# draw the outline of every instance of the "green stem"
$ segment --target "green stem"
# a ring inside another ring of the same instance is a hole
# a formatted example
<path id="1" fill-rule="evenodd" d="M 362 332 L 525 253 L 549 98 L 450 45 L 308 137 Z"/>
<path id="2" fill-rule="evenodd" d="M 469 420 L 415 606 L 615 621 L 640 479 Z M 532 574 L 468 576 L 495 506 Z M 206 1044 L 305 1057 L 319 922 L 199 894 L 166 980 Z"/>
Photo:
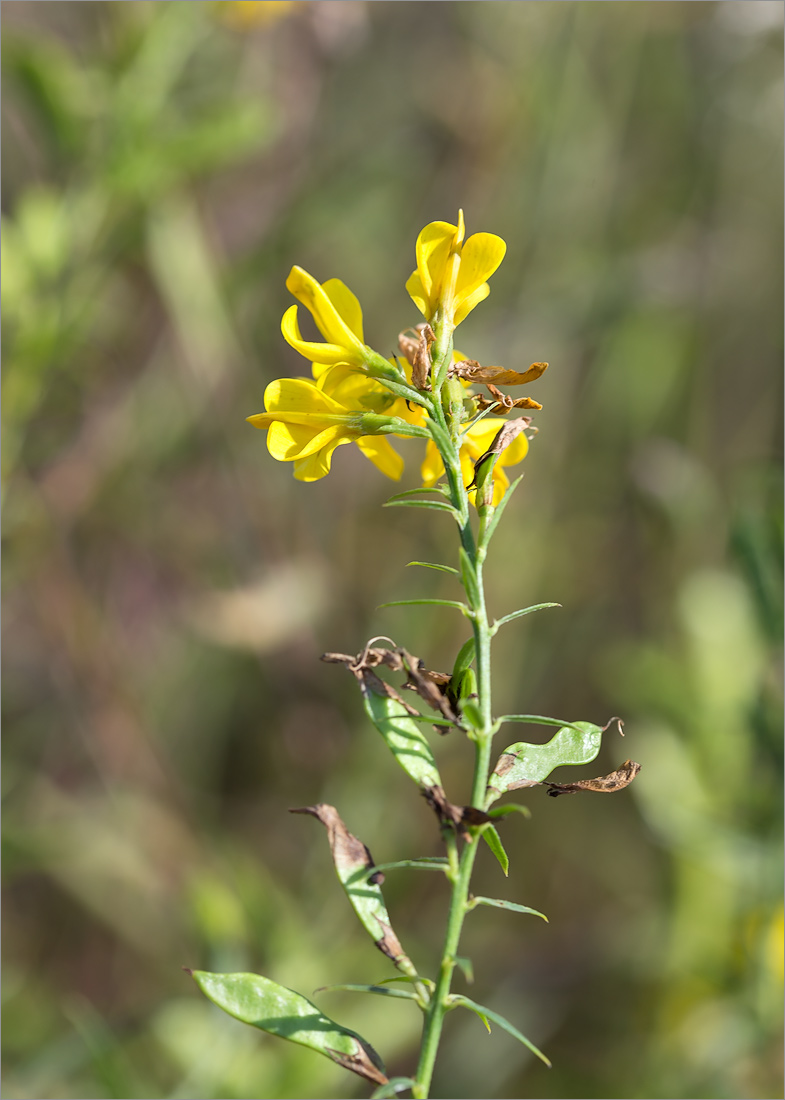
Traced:
<path id="1" fill-rule="evenodd" d="M 482 716 L 482 729 L 475 733 L 475 768 L 472 787 L 471 806 L 483 808 L 489 771 L 493 726 L 491 696 L 490 634 L 485 603 L 482 573 L 483 554 L 479 550 L 470 523 L 469 503 L 461 472 L 457 444 L 451 433 L 449 440 L 440 436 L 443 445 L 439 447 L 446 471 L 452 503 L 461 518 L 458 523 L 462 547 L 475 571 L 477 583 L 474 599 L 466 592 L 471 611 L 475 643 L 479 709 Z M 453 877 L 452 890 L 445 937 L 437 983 L 425 1016 L 420 1057 L 412 1093 L 415 1100 L 427 1100 L 445 1016 L 449 1006 L 448 1001 L 464 919 L 467 912 L 471 877 L 479 843 L 479 832 L 472 828 L 460 854 L 457 871 Z M 454 833 L 447 840 L 451 866 L 459 843 Z M 436 418 L 442 426 L 449 429 L 440 406 L 436 400 Z"/>

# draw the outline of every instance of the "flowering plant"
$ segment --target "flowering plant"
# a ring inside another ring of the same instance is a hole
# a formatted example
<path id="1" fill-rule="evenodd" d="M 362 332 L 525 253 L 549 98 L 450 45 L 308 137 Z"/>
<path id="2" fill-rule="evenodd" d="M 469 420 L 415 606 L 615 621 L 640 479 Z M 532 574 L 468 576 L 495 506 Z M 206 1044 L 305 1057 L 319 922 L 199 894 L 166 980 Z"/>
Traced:
<path id="1" fill-rule="evenodd" d="M 542 408 L 533 398 L 514 398 L 499 388 L 526 384 L 540 378 L 548 363 L 534 363 L 524 372 L 480 363 L 454 352 L 455 327 L 489 294 L 488 279 L 501 263 L 507 246 L 494 234 L 478 233 L 466 239 L 462 211 L 456 224 L 433 222 L 416 239 L 416 268 L 405 285 L 425 320 L 399 337 L 400 357 L 385 359 L 364 342 L 361 306 L 352 292 L 337 278 L 321 284 L 299 267 L 292 268 L 286 286 L 310 313 L 325 342 L 303 340 L 295 304 L 284 313 L 282 331 L 286 341 L 311 363 L 311 377 L 271 381 L 265 392 L 265 411 L 247 419 L 267 434 L 268 450 L 276 460 L 293 462 L 295 478 L 315 482 L 329 473 L 335 447 L 353 442 L 388 478 L 399 479 L 404 463 L 388 437 L 426 440 L 421 485 L 393 496 L 388 504 L 445 512 L 455 522 L 459 538 L 457 565 L 412 563 L 454 574 L 464 589 L 464 600 L 424 599 L 397 601 L 457 608 L 472 628 L 449 673 L 434 672 L 402 645 L 373 638 L 355 655 L 327 653 L 322 660 L 344 665 L 358 683 L 366 713 L 396 759 L 435 812 L 445 855 L 375 865 L 365 845 L 349 831 L 335 807 L 324 803 L 292 810 L 315 817 L 325 826 L 337 876 L 362 925 L 400 974 L 379 984 L 328 987 L 407 999 L 423 1014 L 422 1045 L 413 1076 L 388 1079 L 381 1058 L 362 1037 L 330 1019 L 304 996 L 258 975 L 192 972 L 199 986 L 218 1006 L 245 1022 L 315 1050 L 377 1085 L 373 1097 L 390 1097 L 409 1090 L 414 1098 L 428 1098 L 445 1015 L 463 1007 L 498 1025 L 549 1065 L 547 1057 L 506 1018 L 451 989 L 464 919 L 479 904 L 544 917 L 535 908 L 470 893 L 471 878 L 479 843 L 486 843 L 507 875 L 509 862 L 496 825 L 510 812 L 526 810 L 516 803 L 493 805 L 506 793 L 543 784 L 553 796 L 579 791 L 613 792 L 634 780 L 640 765 L 629 760 L 608 775 L 563 785 L 548 779 L 557 766 L 589 763 L 597 757 L 606 726 L 529 714 L 493 716 L 491 696 L 491 639 L 506 622 L 556 604 L 543 602 L 489 621 L 484 598 L 483 567 L 491 538 L 521 478 L 510 484 L 505 470 L 525 459 L 533 429 L 528 415 L 497 421 L 513 410 Z M 385 871 L 401 867 L 442 872 L 451 889 L 442 957 L 432 979 L 410 959 L 393 929 L 381 891 Z M 471 800 L 464 807 L 451 802 L 441 780 L 436 755 L 424 731 L 430 725 L 442 733 L 455 731 L 473 745 L 474 765 Z M 492 741 L 501 726 L 513 722 L 557 727 L 546 744 L 516 742 L 507 746 L 492 766 Z M 404 675 L 403 686 L 418 697 L 415 707 L 380 672 Z"/>

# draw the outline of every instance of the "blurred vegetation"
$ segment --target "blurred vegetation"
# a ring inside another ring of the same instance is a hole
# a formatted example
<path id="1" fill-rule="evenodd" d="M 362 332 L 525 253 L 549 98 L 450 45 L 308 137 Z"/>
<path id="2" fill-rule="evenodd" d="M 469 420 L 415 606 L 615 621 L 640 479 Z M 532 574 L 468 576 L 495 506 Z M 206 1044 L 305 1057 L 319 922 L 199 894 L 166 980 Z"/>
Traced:
<path id="1" fill-rule="evenodd" d="M 764 2 L 512 2 L 235 4 L 43 2 L 4 2 L 3 219 L 5 565 L 4 1094 L 8 1097 L 335 1097 L 368 1092 L 340 1069 L 226 1019 L 200 996 L 180 966 L 259 971 L 306 994 L 328 982 L 375 980 L 388 972 L 348 912 L 320 831 L 286 807 L 330 800 L 381 861 L 439 852 L 432 817 L 365 725 L 351 678 L 317 660 L 324 648 L 356 652 L 369 636 L 384 632 L 444 669 L 466 635 L 447 611 L 375 608 L 385 600 L 452 592 L 449 578 L 403 569 L 408 559 L 452 560 L 454 537 L 444 520 L 379 508 L 391 488 L 353 447 L 340 449 L 328 480 L 297 484 L 243 418 L 261 409 L 266 382 L 304 367 L 279 336 L 289 266 L 343 279 L 362 297 L 368 341 L 384 352 L 417 316 L 404 290 L 419 228 L 464 206 L 469 230 L 499 232 L 510 246 L 489 298 L 460 330 L 460 348 L 487 363 L 551 362 L 534 396 L 544 403 L 522 486 L 498 533 L 490 571 L 492 612 L 553 599 L 565 607 L 509 625 L 497 644 L 496 709 L 626 721 L 627 741 L 603 749 L 605 771 L 630 755 L 644 766 L 631 791 L 612 799 L 530 797 L 533 819 L 504 825 L 513 868 L 506 896 L 548 912 L 551 925 L 488 909 L 471 916 L 464 946 L 477 974 L 474 996 L 515 1020 L 555 1061 L 549 1072 L 500 1031 L 488 1037 L 474 1016 L 450 1018 L 434 1096 L 565 1097 L 781 1097 L 781 705 L 782 5 Z M 384 892 L 405 947 L 427 973 L 439 944 L 446 894 L 435 876 L 390 872 Z M 420 1021 L 407 1004 L 320 994 L 326 1012 L 363 1032 L 397 1074 L 411 1069 Z M 456 802 L 469 778 L 465 745 L 452 735 L 436 745 Z M 499 894 L 499 868 L 485 852 L 476 890 Z M 405 488 L 417 484 L 420 448 L 405 443 Z"/>

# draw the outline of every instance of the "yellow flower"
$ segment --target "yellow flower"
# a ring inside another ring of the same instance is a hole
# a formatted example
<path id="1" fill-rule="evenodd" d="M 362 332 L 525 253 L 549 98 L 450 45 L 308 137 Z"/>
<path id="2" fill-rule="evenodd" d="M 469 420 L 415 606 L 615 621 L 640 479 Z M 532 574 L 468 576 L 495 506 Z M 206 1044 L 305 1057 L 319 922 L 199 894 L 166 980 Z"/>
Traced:
<path id="1" fill-rule="evenodd" d="M 316 481 L 330 472 L 333 451 L 340 445 L 356 442 L 359 449 L 387 476 L 395 480 L 400 479 L 404 461 L 383 435 L 405 425 L 403 421 L 389 414 L 399 401 L 382 387 L 348 368 L 340 366 L 323 372 L 318 381 L 302 378 L 285 378 L 272 381 L 265 390 L 265 412 L 247 418 L 255 427 L 268 430 L 267 444 L 270 454 L 278 461 L 293 461 L 295 478 L 302 481 Z"/>
<path id="2" fill-rule="evenodd" d="M 486 418 L 471 426 L 465 435 L 460 451 L 461 470 L 465 486 L 471 484 L 475 477 L 474 464 L 490 447 L 500 427 L 498 422 L 491 422 Z M 492 503 L 496 507 L 510 483 L 503 467 L 515 465 L 523 460 L 528 451 L 528 439 L 522 431 L 498 457 L 494 471 L 494 489 Z M 440 455 L 434 443 L 429 441 L 426 448 L 426 454 L 421 469 L 421 474 L 424 487 L 432 487 L 444 474 L 444 466 Z M 469 499 L 474 502 L 475 490 L 470 490 Z"/>
<path id="3" fill-rule="evenodd" d="M 296 7 L 295 0 L 221 0 L 213 6 L 221 18 L 230 26 L 240 30 L 271 24 L 287 15 Z"/>
<path id="4" fill-rule="evenodd" d="M 445 222 L 431 222 L 419 234 L 416 245 L 417 268 L 406 283 L 406 288 L 418 308 L 430 323 L 437 315 L 454 326 L 461 323 L 472 309 L 489 295 L 489 288 L 486 281 L 499 266 L 506 252 L 506 244 L 499 236 L 486 233 L 475 233 L 464 242 L 465 229 L 462 209 L 456 226 Z"/>
<path id="5" fill-rule="evenodd" d="M 302 268 L 294 266 L 286 282 L 287 288 L 310 312 L 318 329 L 325 339 L 325 343 L 303 340 L 298 321 L 298 306 L 292 305 L 284 314 L 281 327 L 284 338 L 297 351 L 312 362 L 313 375 L 317 378 L 330 366 L 340 363 L 364 369 L 370 373 L 401 380 L 400 371 L 364 344 L 362 312 L 358 299 L 340 279 L 331 279 L 321 284 Z"/>

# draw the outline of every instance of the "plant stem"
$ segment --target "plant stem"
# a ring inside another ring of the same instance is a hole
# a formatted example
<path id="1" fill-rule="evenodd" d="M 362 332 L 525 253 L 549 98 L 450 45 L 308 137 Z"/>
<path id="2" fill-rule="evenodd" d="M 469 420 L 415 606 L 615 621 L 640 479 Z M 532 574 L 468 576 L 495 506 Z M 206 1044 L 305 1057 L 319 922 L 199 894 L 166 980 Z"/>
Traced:
<path id="1" fill-rule="evenodd" d="M 477 585 L 474 600 L 464 584 L 472 616 L 478 689 L 478 704 L 482 718 L 482 729 L 474 732 L 475 744 L 475 767 L 472 788 L 471 806 L 483 808 L 488 777 L 493 729 L 491 696 L 490 634 L 485 604 L 482 574 L 482 561 L 484 554 L 479 551 L 470 525 L 468 500 L 463 481 L 456 441 L 452 438 L 450 448 L 440 448 L 449 484 L 452 504 L 460 516 L 459 529 L 462 546 L 475 572 Z M 445 1016 L 449 1008 L 448 997 L 469 896 L 470 882 L 479 842 L 479 831 L 472 829 L 460 855 L 457 874 L 453 879 L 446 931 L 438 978 L 425 1018 L 420 1056 L 412 1093 L 415 1100 L 427 1100 Z M 457 846 L 457 837 L 453 835 L 448 838 L 448 846 Z M 441 422 L 447 428 L 442 414 Z"/>

